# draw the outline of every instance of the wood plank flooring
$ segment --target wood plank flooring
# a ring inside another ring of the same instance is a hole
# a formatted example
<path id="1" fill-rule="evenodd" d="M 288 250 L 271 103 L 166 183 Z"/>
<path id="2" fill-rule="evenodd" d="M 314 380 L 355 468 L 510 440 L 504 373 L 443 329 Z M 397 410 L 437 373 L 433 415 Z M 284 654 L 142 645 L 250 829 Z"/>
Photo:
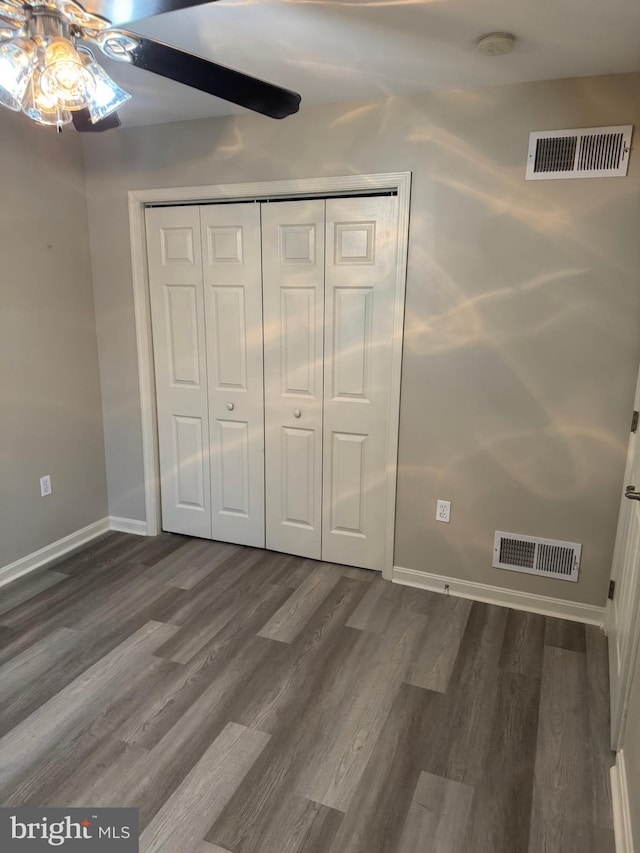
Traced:
<path id="1" fill-rule="evenodd" d="M 374 573 L 248 548 L 164 534 L 151 539 L 110 532 L 81 551 L 0 589 L 0 783 L 5 806 L 136 806 L 140 811 L 141 853 L 610 853 L 614 853 L 609 777 L 607 640 L 597 628 L 390 584 Z"/>

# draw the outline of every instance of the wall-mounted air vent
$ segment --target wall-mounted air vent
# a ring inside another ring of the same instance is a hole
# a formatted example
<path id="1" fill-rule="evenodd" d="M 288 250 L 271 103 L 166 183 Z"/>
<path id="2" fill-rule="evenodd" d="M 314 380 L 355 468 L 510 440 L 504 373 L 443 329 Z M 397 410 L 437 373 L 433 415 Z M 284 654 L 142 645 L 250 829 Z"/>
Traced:
<path id="1" fill-rule="evenodd" d="M 529 180 L 626 176 L 628 167 L 633 125 L 611 127 L 535 132 L 530 134 L 526 179 Z"/>
<path id="2" fill-rule="evenodd" d="M 569 581 L 577 581 L 581 554 L 581 544 L 545 539 L 537 537 L 529 537 L 500 531 L 496 531 L 494 540 L 493 567 L 556 578 Z"/>

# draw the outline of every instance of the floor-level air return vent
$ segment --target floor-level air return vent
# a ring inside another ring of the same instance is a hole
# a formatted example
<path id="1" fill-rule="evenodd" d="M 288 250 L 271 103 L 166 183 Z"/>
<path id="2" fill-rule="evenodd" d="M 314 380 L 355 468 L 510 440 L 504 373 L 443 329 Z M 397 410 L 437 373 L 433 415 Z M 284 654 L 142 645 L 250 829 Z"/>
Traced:
<path id="1" fill-rule="evenodd" d="M 526 179 L 529 180 L 626 176 L 628 167 L 633 125 L 596 128 L 535 132 L 530 134 Z"/>
<path id="2" fill-rule="evenodd" d="M 498 568 L 556 578 L 569 581 L 577 581 L 581 554 L 581 544 L 545 539 L 537 537 L 528 537 L 496 530 L 494 543 L 493 566 Z"/>

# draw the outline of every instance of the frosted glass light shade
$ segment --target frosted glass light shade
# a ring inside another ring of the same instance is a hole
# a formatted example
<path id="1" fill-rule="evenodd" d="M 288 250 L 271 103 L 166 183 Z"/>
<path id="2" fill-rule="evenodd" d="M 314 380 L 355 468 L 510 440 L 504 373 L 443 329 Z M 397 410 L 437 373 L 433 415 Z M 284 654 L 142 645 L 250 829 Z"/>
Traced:
<path id="1" fill-rule="evenodd" d="M 44 62 L 44 68 L 40 80 L 42 91 L 49 101 L 64 109 L 72 111 L 82 109 L 88 106 L 93 96 L 95 89 L 95 80 L 92 73 L 85 67 L 79 54 L 69 40 L 58 37 L 51 40 L 45 49 Z"/>
<path id="2" fill-rule="evenodd" d="M 22 102 L 37 61 L 37 49 L 35 43 L 30 39 L 16 38 L 9 41 L 0 43 L 0 103 L 12 110 L 17 111 L 22 110 Z"/>
<path id="3" fill-rule="evenodd" d="M 98 122 L 115 111 L 130 99 L 131 95 L 117 85 L 114 81 L 100 65 L 87 56 L 84 63 L 95 79 L 95 90 L 91 101 L 88 106 L 92 123 Z"/>
<path id="4" fill-rule="evenodd" d="M 72 116 L 70 112 L 59 107 L 43 93 L 40 84 L 40 72 L 36 69 L 25 94 L 22 107 L 25 114 L 39 124 L 56 126 L 69 124 L 72 120 Z"/>

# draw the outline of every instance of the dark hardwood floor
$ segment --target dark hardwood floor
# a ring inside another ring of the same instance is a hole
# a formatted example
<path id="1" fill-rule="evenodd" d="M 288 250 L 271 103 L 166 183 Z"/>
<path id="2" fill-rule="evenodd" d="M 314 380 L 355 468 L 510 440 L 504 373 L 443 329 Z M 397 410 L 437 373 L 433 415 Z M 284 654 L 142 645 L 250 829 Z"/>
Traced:
<path id="1" fill-rule="evenodd" d="M 554 853 L 614 853 L 609 781 L 607 648 L 605 636 L 597 628 L 390 584 L 374 573 L 247 548 L 166 535 L 149 539 L 110 532 L 82 551 L 0 589 L 0 690 L 3 736 L 0 745 L 3 803 L 12 806 L 135 806 L 140 809 L 141 851 L 148 853 Z"/>

